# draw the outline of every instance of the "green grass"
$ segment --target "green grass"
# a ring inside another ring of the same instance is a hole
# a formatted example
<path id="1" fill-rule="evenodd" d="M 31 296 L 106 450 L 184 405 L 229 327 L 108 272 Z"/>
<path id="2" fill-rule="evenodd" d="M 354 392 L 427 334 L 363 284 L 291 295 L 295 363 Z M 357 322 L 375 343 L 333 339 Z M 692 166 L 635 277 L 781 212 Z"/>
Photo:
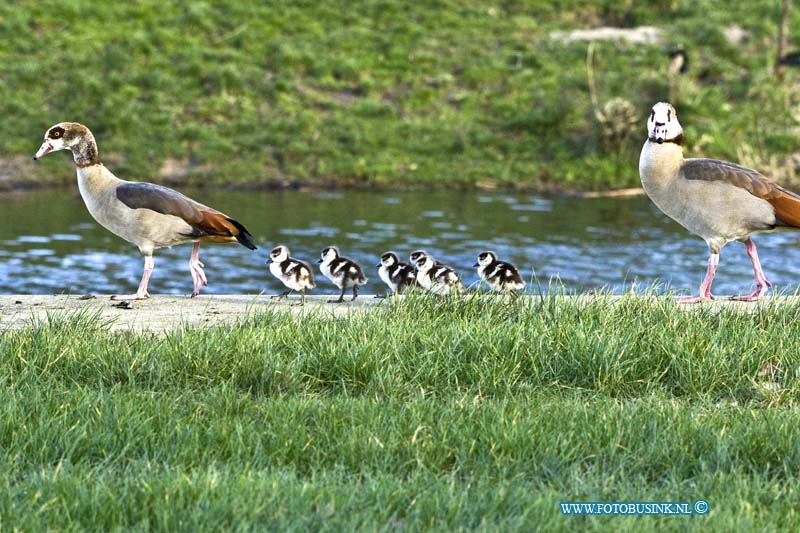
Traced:
<path id="1" fill-rule="evenodd" d="M 771 75 L 780 3 L 764 0 L 736 5 L 718 0 L 659 2 L 432 1 L 371 0 L 366 2 L 122 2 L 22 0 L 0 4 L 0 151 L 7 171 L 0 173 L 2 185 L 71 183 L 75 174 L 61 153 L 34 165 L 29 160 L 48 126 L 63 119 L 84 122 L 96 133 L 104 161 L 123 177 L 199 185 L 280 186 L 303 184 L 367 187 L 469 187 L 488 185 L 546 190 L 595 189 L 638 185 L 637 157 L 645 132 L 645 119 L 653 102 L 669 99 L 679 108 L 690 153 L 733 159 L 794 178 L 799 95 L 796 73 L 790 71 L 784 85 Z M 549 32 L 603 26 L 655 25 L 665 31 L 664 41 L 656 46 L 598 42 L 594 60 L 600 106 L 617 97 L 632 104 L 636 119 L 618 139 L 605 136 L 592 111 L 586 78 L 586 43 L 563 44 L 549 39 Z M 667 77 L 667 50 L 677 45 L 689 50 L 692 70 L 678 81 Z M 750 33 L 742 45 L 729 44 L 722 32 L 734 23 Z M 792 28 L 800 28 L 800 9 L 792 12 Z"/>
<path id="2" fill-rule="evenodd" d="M 698 308 L 685 311 L 666 299 L 646 296 L 574 301 L 548 296 L 528 302 L 434 300 L 417 296 L 367 313 L 336 319 L 313 316 L 301 321 L 281 313 L 258 313 L 236 325 L 173 332 L 165 335 L 113 334 L 90 315 L 57 316 L 37 327 L 0 333 L 0 523 L 9 528 L 206 530 L 210 529 L 439 530 L 468 529 L 643 530 L 794 530 L 800 525 L 800 454 L 799 303 L 769 304 L 752 313 Z M 709 515 L 689 517 L 567 517 L 560 514 L 559 501 L 692 501 L 700 497 L 710 502 Z M 767 362 L 777 368 L 773 374 L 758 375 Z"/>

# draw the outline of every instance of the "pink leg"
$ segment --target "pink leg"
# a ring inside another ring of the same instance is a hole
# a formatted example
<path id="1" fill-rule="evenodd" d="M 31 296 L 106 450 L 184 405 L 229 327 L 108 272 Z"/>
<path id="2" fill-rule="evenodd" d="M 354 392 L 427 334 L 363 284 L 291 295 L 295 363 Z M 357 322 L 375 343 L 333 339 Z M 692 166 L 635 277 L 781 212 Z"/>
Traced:
<path id="1" fill-rule="evenodd" d="M 732 300 L 747 301 L 755 301 L 765 294 L 771 285 L 771 284 L 766 278 L 761 267 L 755 244 L 750 238 L 745 243 L 747 253 L 752 262 L 756 284 L 756 288 L 751 294 L 739 295 L 731 297 Z"/>
<path id="2" fill-rule="evenodd" d="M 207 285 L 207 279 L 203 270 L 204 265 L 199 259 L 199 252 L 200 242 L 195 242 L 192 251 L 189 263 L 190 271 L 194 284 L 192 298 L 196 297 L 199 293 L 201 288 Z"/>
<path id="3" fill-rule="evenodd" d="M 112 296 L 111 300 L 139 300 L 148 298 L 150 296 L 147 290 L 148 285 L 151 274 L 154 268 L 154 262 L 151 255 L 145 255 L 144 269 L 142 278 L 136 294 L 126 295 L 116 295 Z"/>
<path id="4" fill-rule="evenodd" d="M 678 303 L 696 303 L 711 299 L 715 299 L 711 292 L 711 287 L 719 261 L 719 253 L 711 253 L 708 260 L 708 266 L 706 276 L 701 284 L 698 296 L 692 297 L 682 297 L 677 300 Z"/>

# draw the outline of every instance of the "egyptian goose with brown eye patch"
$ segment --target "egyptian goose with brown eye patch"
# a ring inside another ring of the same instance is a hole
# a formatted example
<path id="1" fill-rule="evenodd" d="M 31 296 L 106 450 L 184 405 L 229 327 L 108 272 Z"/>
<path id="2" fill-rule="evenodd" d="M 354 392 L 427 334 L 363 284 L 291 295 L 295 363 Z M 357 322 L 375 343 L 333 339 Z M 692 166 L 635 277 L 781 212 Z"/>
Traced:
<path id="1" fill-rule="evenodd" d="M 299 291 L 301 294 L 301 300 L 300 305 L 304 305 L 305 301 L 305 290 L 315 288 L 315 283 L 312 268 L 307 262 L 291 257 L 289 249 L 285 246 L 279 245 L 272 250 L 270 254 L 271 261 L 269 267 L 270 272 L 286 286 L 287 290 L 280 295 L 272 296 L 271 299 L 281 300 L 288 296 L 292 291 Z"/>
<path id="2" fill-rule="evenodd" d="M 353 302 L 358 296 L 359 286 L 366 284 L 367 280 L 360 265 L 353 260 L 340 255 L 338 248 L 334 247 L 327 247 L 321 251 L 321 257 L 319 261 L 321 273 L 342 290 L 338 300 L 329 300 L 328 303 L 339 303 L 343 301 L 345 291 L 351 287 L 353 290 Z"/>
<path id="3" fill-rule="evenodd" d="M 800 227 L 800 196 L 779 186 L 758 172 L 732 163 L 711 159 L 684 159 L 682 150 L 683 130 L 677 118 L 675 108 L 668 103 L 656 103 L 648 119 L 648 138 L 642 149 L 639 165 L 641 181 L 645 191 L 658 208 L 687 229 L 705 240 L 710 252 L 706 276 L 700 287 L 699 296 L 678 299 L 682 303 L 693 303 L 713 298 L 711 287 L 719 260 L 720 251 L 729 241 L 743 241 L 753 266 L 756 288 L 752 293 L 731 297 L 736 300 L 755 301 L 765 294 L 771 285 L 763 273 L 754 243 L 750 237 L 755 234 Z"/>
<path id="4" fill-rule="evenodd" d="M 154 267 L 153 250 L 190 242 L 194 243 L 189 265 L 194 284 L 192 297 L 197 296 L 207 281 L 199 255 L 200 242 L 237 242 L 252 250 L 256 249 L 250 234 L 239 222 L 218 211 L 197 202 L 171 189 L 154 184 L 124 181 L 113 175 L 100 161 L 94 136 L 86 126 L 76 123 L 63 122 L 48 128 L 42 145 L 34 157 L 38 159 L 51 152 L 70 149 L 76 166 L 79 191 L 90 213 L 97 222 L 116 235 L 138 246 L 145 259 L 143 276 L 136 293 L 131 295 L 115 295 L 113 299 L 143 299 L 149 297 L 148 283 Z"/>
<path id="5" fill-rule="evenodd" d="M 485 251 L 478 255 L 478 261 L 472 266 L 476 267 L 479 277 L 488 284 L 491 289 L 516 295 L 515 291 L 525 288 L 525 283 L 519 271 L 513 264 L 503 261 L 498 260 L 497 255 L 491 251 Z"/>

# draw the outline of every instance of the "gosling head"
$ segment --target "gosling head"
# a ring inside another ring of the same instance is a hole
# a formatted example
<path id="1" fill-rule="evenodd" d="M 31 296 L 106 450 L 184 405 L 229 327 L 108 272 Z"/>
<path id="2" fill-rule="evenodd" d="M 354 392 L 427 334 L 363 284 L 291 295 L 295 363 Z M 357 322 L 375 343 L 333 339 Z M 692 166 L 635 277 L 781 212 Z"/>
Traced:
<path id="1" fill-rule="evenodd" d="M 410 254 L 410 260 L 412 264 L 416 265 L 419 259 L 424 257 L 428 257 L 428 253 L 423 250 L 416 250 Z"/>
<path id="2" fill-rule="evenodd" d="M 497 257 L 495 253 L 491 251 L 485 251 L 478 255 L 478 261 L 472 267 L 477 267 L 481 266 L 485 267 L 497 261 Z"/>
<path id="3" fill-rule="evenodd" d="M 430 256 L 423 254 L 417 258 L 415 262 L 415 266 L 417 270 L 424 273 L 429 271 L 430 269 L 434 267 L 434 260 Z"/>
<path id="4" fill-rule="evenodd" d="M 393 252 L 387 252 L 382 255 L 380 259 L 380 263 L 375 266 L 380 267 L 382 266 L 388 268 L 398 263 L 399 263 L 399 259 L 397 255 Z"/>
<path id="5" fill-rule="evenodd" d="M 339 252 L 338 248 L 334 247 L 325 247 L 321 253 L 321 257 L 318 261 L 319 264 L 326 264 L 330 263 L 339 257 Z"/>
<path id="6" fill-rule="evenodd" d="M 276 263 L 280 263 L 287 260 L 291 254 L 289 250 L 286 246 L 280 245 L 273 249 L 270 253 L 270 258 L 272 262 Z"/>

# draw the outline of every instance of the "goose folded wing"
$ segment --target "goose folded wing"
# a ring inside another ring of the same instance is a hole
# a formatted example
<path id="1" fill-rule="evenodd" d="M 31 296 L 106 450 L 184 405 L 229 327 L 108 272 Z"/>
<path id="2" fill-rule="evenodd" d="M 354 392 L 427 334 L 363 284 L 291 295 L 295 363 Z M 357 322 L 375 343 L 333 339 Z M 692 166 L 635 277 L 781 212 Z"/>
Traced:
<path id="1" fill-rule="evenodd" d="M 775 198 L 781 195 L 781 188 L 767 177 L 754 170 L 733 163 L 711 159 L 697 158 L 699 159 L 687 159 L 680 171 L 687 180 L 717 181 L 726 183 L 746 190 L 755 196 L 767 200 Z"/>
<path id="2" fill-rule="evenodd" d="M 697 158 L 699 159 L 687 159 L 680 172 L 688 180 L 720 181 L 746 190 L 755 196 L 769 202 L 773 208 L 777 219 L 783 225 L 795 227 L 800 227 L 800 196 L 779 186 L 768 178 L 754 170 L 732 163 L 717 160 Z"/>
<path id="3" fill-rule="evenodd" d="M 163 186 L 146 183 L 125 183 L 117 188 L 116 193 L 117 199 L 131 209 L 148 209 L 165 215 L 169 215 L 181 218 L 194 229 L 189 237 L 220 237 L 225 240 L 235 237 L 238 232 L 236 225 L 225 214 L 197 202 L 178 192 Z"/>

